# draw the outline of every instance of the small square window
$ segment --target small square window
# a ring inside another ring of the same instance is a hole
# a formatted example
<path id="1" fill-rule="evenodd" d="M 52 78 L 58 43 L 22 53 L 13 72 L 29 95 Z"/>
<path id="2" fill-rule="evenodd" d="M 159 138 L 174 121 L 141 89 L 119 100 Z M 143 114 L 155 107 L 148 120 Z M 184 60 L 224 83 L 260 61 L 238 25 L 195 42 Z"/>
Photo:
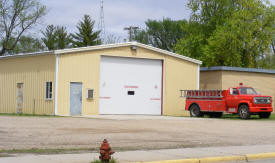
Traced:
<path id="1" fill-rule="evenodd" d="M 233 95 L 239 95 L 239 93 L 237 89 L 235 88 L 233 88 Z"/>
<path id="2" fill-rule="evenodd" d="M 128 91 L 128 95 L 135 95 L 135 91 Z"/>
<path id="3" fill-rule="evenodd" d="M 52 82 L 46 82 L 46 100 L 52 100 Z"/>
<path id="4" fill-rule="evenodd" d="M 92 89 L 87 89 L 87 99 L 93 99 L 94 90 Z"/>

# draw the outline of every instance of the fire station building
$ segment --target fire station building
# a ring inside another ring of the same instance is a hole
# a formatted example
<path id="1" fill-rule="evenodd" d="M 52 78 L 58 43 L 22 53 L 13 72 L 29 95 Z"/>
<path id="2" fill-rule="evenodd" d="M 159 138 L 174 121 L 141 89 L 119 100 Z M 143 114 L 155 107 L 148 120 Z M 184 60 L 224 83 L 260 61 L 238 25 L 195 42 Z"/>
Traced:
<path id="1" fill-rule="evenodd" d="M 240 82 L 241 83 L 245 86 L 250 86 L 254 88 L 259 93 L 263 95 L 267 95 L 272 96 L 273 102 L 273 108 L 275 108 L 275 102 L 274 104 L 275 96 L 275 70 L 258 69 L 252 68 L 227 67 L 223 66 L 218 66 L 220 67 L 202 67 L 200 71 L 201 71 L 200 76 L 200 89 L 227 89 L 230 87 L 238 86 Z"/>
<path id="2" fill-rule="evenodd" d="M 187 114 L 184 110 L 185 102 L 180 96 L 180 89 L 199 89 L 199 78 L 201 61 L 135 42 L 124 43 L 60 50 L 0 57 L 0 113 L 15 113 L 34 114 L 57 115 L 86 115 L 109 114 L 131 114 L 154 115 L 170 115 L 179 116 Z"/>

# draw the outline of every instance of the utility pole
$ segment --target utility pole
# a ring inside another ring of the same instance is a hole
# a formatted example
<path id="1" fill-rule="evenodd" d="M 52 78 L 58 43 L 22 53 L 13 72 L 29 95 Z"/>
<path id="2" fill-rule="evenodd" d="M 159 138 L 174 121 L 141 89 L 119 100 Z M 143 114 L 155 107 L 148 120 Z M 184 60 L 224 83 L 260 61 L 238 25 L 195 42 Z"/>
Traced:
<path id="1" fill-rule="evenodd" d="M 100 0 L 100 17 L 99 28 L 101 32 L 100 31 L 100 36 L 102 40 L 103 44 L 105 40 L 105 29 L 104 14 L 104 0 Z"/>
<path id="2" fill-rule="evenodd" d="M 135 30 L 139 29 L 139 27 L 131 26 L 127 27 L 125 27 L 124 30 L 128 30 L 129 32 L 128 31 L 129 35 L 129 40 L 130 42 L 133 41 L 133 30 Z"/>

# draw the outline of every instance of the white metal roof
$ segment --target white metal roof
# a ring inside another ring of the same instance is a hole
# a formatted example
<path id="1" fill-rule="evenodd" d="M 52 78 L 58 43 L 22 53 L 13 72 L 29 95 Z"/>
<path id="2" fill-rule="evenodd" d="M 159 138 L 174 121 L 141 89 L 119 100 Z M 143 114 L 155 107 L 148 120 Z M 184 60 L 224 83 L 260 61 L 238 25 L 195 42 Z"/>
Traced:
<path id="1" fill-rule="evenodd" d="M 129 42 L 125 43 L 109 44 L 104 45 L 90 46 L 86 47 L 74 48 L 58 50 L 50 51 L 39 52 L 31 53 L 27 53 L 12 55 L 4 56 L 0 56 L 0 59 L 8 58 L 21 57 L 28 56 L 47 55 L 64 54 L 78 52 L 83 52 L 88 51 L 105 49 L 121 47 L 134 46 L 140 47 L 160 53 L 177 58 L 191 62 L 201 65 L 202 63 L 203 62 L 189 57 L 188 57 L 164 50 L 147 45 L 135 42 Z"/>

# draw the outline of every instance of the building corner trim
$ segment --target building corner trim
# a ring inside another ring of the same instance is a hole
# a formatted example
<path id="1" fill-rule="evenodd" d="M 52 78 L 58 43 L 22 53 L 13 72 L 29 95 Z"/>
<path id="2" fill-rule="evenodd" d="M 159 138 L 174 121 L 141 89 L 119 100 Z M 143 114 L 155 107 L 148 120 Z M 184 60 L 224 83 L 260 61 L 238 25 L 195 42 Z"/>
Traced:
<path id="1" fill-rule="evenodd" d="M 198 72 L 197 77 L 197 88 L 199 91 L 200 87 L 200 65 L 198 63 L 198 70 L 197 74 Z"/>
<path id="2" fill-rule="evenodd" d="M 56 54 L 56 59 L 55 74 L 55 99 L 54 110 L 54 114 L 57 115 L 58 115 L 58 81 L 59 67 L 59 54 Z"/>

